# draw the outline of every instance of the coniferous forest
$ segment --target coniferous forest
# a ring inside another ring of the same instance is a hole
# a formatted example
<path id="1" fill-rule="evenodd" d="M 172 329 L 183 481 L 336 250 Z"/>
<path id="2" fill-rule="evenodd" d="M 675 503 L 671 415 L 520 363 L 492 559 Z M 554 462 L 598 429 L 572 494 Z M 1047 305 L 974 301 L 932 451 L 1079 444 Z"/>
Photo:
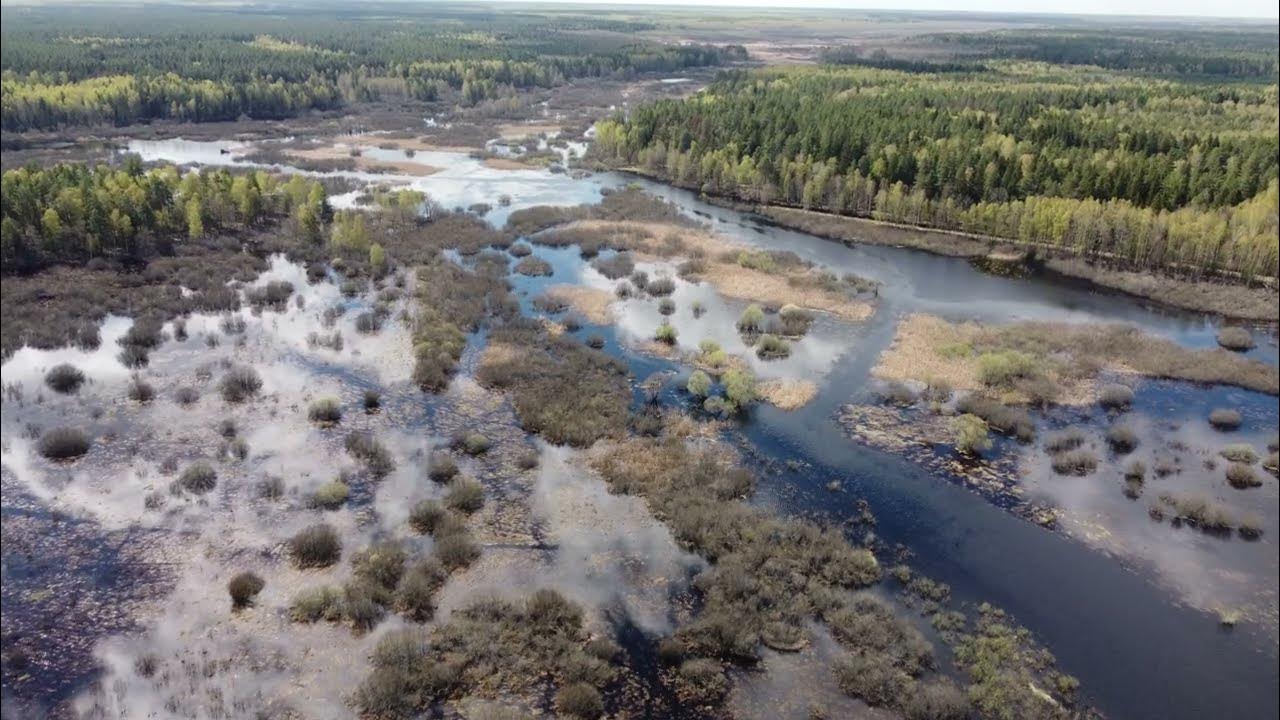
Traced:
<path id="1" fill-rule="evenodd" d="M 654 103 L 600 125 L 596 152 L 609 162 L 632 164 L 682 185 L 762 204 L 773 203 L 1060 246 L 1088 254 L 1115 257 L 1141 268 L 1182 266 L 1260 276 L 1277 275 L 1277 91 L 1274 82 L 1217 82 L 1116 73 L 1091 66 L 1070 66 L 1028 61 L 990 60 L 978 70 L 944 73 L 929 65 L 921 72 L 835 65 L 730 72 L 694 98 Z"/>

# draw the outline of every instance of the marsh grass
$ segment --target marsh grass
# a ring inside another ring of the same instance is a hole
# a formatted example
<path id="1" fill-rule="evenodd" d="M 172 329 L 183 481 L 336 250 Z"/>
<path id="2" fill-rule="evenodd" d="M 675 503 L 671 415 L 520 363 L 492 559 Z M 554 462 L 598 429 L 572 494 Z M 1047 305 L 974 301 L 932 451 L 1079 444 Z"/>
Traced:
<path id="1" fill-rule="evenodd" d="M 1216 429 L 1222 431 L 1229 431 L 1238 429 L 1242 424 L 1242 415 L 1238 410 L 1227 408 L 1215 408 L 1210 413 L 1208 419 L 1209 423 Z"/>

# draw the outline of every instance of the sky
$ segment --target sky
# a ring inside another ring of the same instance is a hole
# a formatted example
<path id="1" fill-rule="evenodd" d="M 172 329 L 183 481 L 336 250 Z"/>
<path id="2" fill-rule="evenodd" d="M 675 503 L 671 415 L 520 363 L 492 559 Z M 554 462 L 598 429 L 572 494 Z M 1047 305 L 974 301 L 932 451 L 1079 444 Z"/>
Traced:
<path id="1" fill-rule="evenodd" d="M 1274 19 L 1280 16 L 1276 0 L 1122 0 L 966 0 L 959 2 L 951 0 L 796 0 L 792 2 L 763 0 L 547 0 L 558 3 L 652 5 L 693 7 L 700 6 L 731 7 L 886 9 L 893 10 L 927 10 L 957 12 L 1044 13 L 1163 16 L 1185 16 Z"/>

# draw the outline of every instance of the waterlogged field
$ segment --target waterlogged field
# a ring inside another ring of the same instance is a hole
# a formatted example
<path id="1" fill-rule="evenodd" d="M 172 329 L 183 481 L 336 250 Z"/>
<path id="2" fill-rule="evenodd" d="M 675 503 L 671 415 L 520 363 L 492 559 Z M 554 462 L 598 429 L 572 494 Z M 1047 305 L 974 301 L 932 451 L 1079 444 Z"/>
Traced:
<path id="1" fill-rule="evenodd" d="M 121 348 L 137 344 L 133 317 L 108 316 L 95 349 L 19 349 L 3 362 L 5 713 L 90 717 L 409 717 L 435 709 L 468 717 L 578 716 L 785 717 L 1267 717 L 1277 712 L 1276 326 L 1252 326 L 1248 352 L 1218 355 L 1219 323 L 1036 277 L 996 277 L 958 260 L 887 247 L 844 245 L 776 228 L 662 185 L 574 168 L 587 139 L 561 140 L 553 128 L 507 128 L 480 153 L 379 134 L 282 141 L 131 140 L 126 148 L 148 162 L 269 169 L 348 183 L 335 208 L 367 208 L 371 188 L 420 190 L 431 202 L 427 225 L 468 213 L 492 227 L 492 247 L 446 247 L 424 270 L 392 256 L 386 273 L 349 273 L 350 265 L 269 255 L 263 271 L 231 288 L 247 302 L 237 311 L 188 315 L 156 327 L 143 364 L 124 365 Z M 920 317 L 995 329 L 1035 320 L 1075 328 L 1123 322 L 1173 358 L 1210 352 L 1222 376 L 1203 377 L 1207 354 L 1155 368 L 1127 358 L 1080 359 L 1079 352 L 982 336 L 903 348 Z M 977 373 L 985 354 L 1015 351 L 1030 356 L 1009 379 Z M 430 333 L 457 322 L 457 357 L 422 350 Z M 472 291 L 482 297 L 474 324 L 439 314 Z M 445 367 L 442 389 L 424 393 L 423 368 Z M 960 417 L 980 418 L 982 435 L 960 433 Z"/>

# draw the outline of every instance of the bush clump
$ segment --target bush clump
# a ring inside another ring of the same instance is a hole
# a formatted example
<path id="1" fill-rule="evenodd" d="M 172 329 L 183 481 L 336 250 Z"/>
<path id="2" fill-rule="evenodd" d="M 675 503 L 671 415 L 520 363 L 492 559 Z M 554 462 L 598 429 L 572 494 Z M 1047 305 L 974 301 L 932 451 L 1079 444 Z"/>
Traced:
<path id="1" fill-rule="evenodd" d="M 1086 440 L 1086 435 L 1079 427 L 1070 427 L 1046 437 L 1044 448 L 1050 454 L 1073 450 L 1082 446 Z"/>
<path id="2" fill-rule="evenodd" d="M 480 547 L 464 532 L 458 532 L 437 538 L 435 551 L 436 556 L 443 566 L 452 570 L 459 570 L 469 566 L 480 556 Z"/>
<path id="3" fill-rule="evenodd" d="M 321 425 L 327 426 L 339 423 L 342 418 L 342 407 L 340 402 L 337 398 L 327 397 L 314 401 L 308 409 L 308 417 L 311 422 Z"/>
<path id="4" fill-rule="evenodd" d="M 228 402 L 239 403 L 257 395 L 262 387 L 262 381 L 256 370 L 248 367 L 233 367 L 223 377 L 219 385 L 222 398 Z"/>
<path id="5" fill-rule="evenodd" d="M 369 473 L 376 478 L 384 477 L 394 470 L 395 464 L 390 452 L 378 441 L 371 434 L 362 432 L 351 432 L 344 441 L 344 446 L 348 454 L 362 462 Z"/>
<path id="6" fill-rule="evenodd" d="M 235 574 L 228 583 L 228 591 L 232 600 L 233 608 L 240 609 L 252 605 L 255 598 L 265 586 L 263 579 L 253 572 L 246 571 Z"/>
<path id="7" fill-rule="evenodd" d="M 956 417 L 952 422 L 956 450 L 966 455 L 976 455 L 989 449 L 992 444 L 989 436 L 988 425 L 983 419 L 973 414 L 966 413 Z"/>
<path id="8" fill-rule="evenodd" d="M 337 562 L 341 555 L 341 541 L 336 530 L 328 523 L 318 523 L 307 527 L 295 534 L 288 542 L 288 550 L 295 566 L 303 569 L 328 567 Z"/>
<path id="9" fill-rule="evenodd" d="M 44 380 L 46 385 L 57 393 L 64 394 L 70 394 L 76 392 L 86 380 L 84 373 L 74 366 L 66 362 L 52 367 L 45 376 Z"/>
<path id="10" fill-rule="evenodd" d="M 417 532 L 422 534 L 433 535 L 451 519 L 451 513 L 439 500 L 423 500 L 414 505 L 410 510 L 409 519 L 410 526 Z"/>
<path id="11" fill-rule="evenodd" d="M 815 320 L 814 312 L 792 304 L 786 304 L 778 311 L 779 333 L 789 337 L 801 337 L 807 333 Z"/>
<path id="12" fill-rule="evenodd" d="M 478 456 L 487 452 L 491 446 L 491 442 L 488 437 L 481 433 L 474 431 L 459 433 L 454 439 L 453 444 L 455 448 L 472 456 Z"/>
<path id="13" fill-rule="evenodd" d="M 1117 454 L 1126 454 L 1133 451 L 1139 445 L 1139 440 L 1136 433 L 1130 427 L 1117 424 L 1109 428 L 1106 435 L 1106 439 L 1112 450 Z"/>
<path id="14" fill-rule="evenodd" d="M 709 375 L 705 372 L 701 370 L 695 370 L 690 375 L 686 383 L 686 390 L 692 395 L 699 398 L 705 398 L 710 392 L 712 385 L 712 381 Z"/>
<path id="15" fill-rule="evenodd" d="M 1228 431 L 1238 429 L 1242 423 L 1242 415 L 1238 410 L 1226 408 L 1217 408 L 1211 411 L 1208 420 L 1213 427 L 1221 431 Z"/>
<path id="16" fill-rule="evenodd" d="M 977 358 L 977 370 L 978 378 L 983 384 L 994 387 L 1012 387 L 1016 381 L 1036 377 L 1040 373 L 1036 359 L 1029 354 L 1013 350 L 1004 350 L 984 353 Z"/>
<path id="17" fill-rule="evenodd" d="M 1124 410 L 1129 408 L 1133 401 L 1134 397 L 1134 393 L 1132 389 L 1124 385 L 1116 384 L 1110 384 L 1105 386 L 1100 390 L 1098 402 L 1102 407 L 1113 410 Z"/>
<path id="18" fill-rule="evenodd" d="M 211 491 L 216 486 L 217 474 L 213 467 L 207 461 L 197 461 L 184 469 L 177 482 L 183 489 L 196 494 L 201 494 Z"/>
<path id="19" fill-rule="evenodd" d="M 629 253 L 621 252 L 607 257 L 599 257 L 593 261 L 592 266 L 609 280 L 618 280 L 629 276 L 634 270 L 634 263 Z"/>
<path id="20" fill-rule="evenodd" d="M 1219 453 L 1224 458 L 1232 462 L 1252 465 L 1258 461 L 1258 456 L 1253 447 L 1245 443 L 1234 443 L 1223 448 Z"/>
<path id="21" fill-rule="evenodd" d="M 529 276 L 549 276 L 553 274 L 553 268 L 548 262 L 540 258 L 531 255 L 522 258 L 515 264 L 514 271 L 522 275 Z"/>
<path id="22" fill-rule="evenodd" d="M 482 508 L 484 503 L 484 495 L 483 488 L 479 482 L 471 478 L 464 476 L 454 480 L 445 496 L 445 505 L 451 509 L 466 514 L 471 514 Z"/>
<path id="23" fill-rule="evenodd" d="M 757 334 L 763 332 L 764 328 L 765 315 L 763 310 L 759 305 L 753 304 L 749 304 L 744 310 L 737 321 L 736 326 L 739 332 L 743 334 Z"/>
<path id="24" fill-rule="evenodd" d="M 449 573 L 439 561 L 433 558 L 426 558 L 416 563 L 405 572 L 396 590 L 393 602 L 396 610 L 402 613 L 409 619 L 416 622 L 427 622 L 433 618 L 435 610 L 435 595 L 448 579 Z"/>
<path id="25" fill-rule="evenodd" d="M 50 460 L 68 460 L 82 456 L 87 453 L 91 445 L 91 441 L 88 435 L 79 429 L 68 427 L 59 427 L 48 430 L 42 434 L 38 443 L 38 449 L 41 455 Z"/>
<path id="26" fill-rule="evenodd" d="M 1056 453 L 1051 456 L 1051 467 L 1057 474 L 1083 476 L 1091 473 L 1096 469 L 1098 462 L 1097 456 L 1091 451 L 1085 448 L 1075 449 Z"/>
<path id="27" fill-rule="evenodd" d="M 769 333 L 765 333 L 759 339 L 756 349 L 756 354 L 760 359 L 765 360 L 783 359 L 790 356 L 791 348 L 789 342 L 778 336 Z"/>
<path id="28" fill-rule="evenodd" d="M 1228 465 L 1225 472 L 1227 481 L 1233 488 L 1240 489 L 1244 489 L 1261 486 L 1262 482 L 1252 467 L 1246 463 L 1233 462 Z"/>
<path id="29" fill-rule="evenodd" d="M 308 499 L 308 504 L 314 508 L 326 510 L 335 510 L 341 507 L 346 501 L 350 493 L 350 489 L 347 483 L 340 479 L 336 479 L 325 483 L 315 490 Z"/>
<path id="30" fill-rule="evenodd" d="M 645 291 L 651 295 L 659 297 L 663 297 L 671 295 L 675 290 L 675 283 L 672 278 L 665 276 L 660 276 L 649 281 L 645 286 Z"/>
<path id="31" fill-rule="evenodd" d="M 340 589 L 330 586 L 323 586 L 302 591 L 293 600 L 290 607 L 290 617 L 295 622 L 311 623 L 323 620 L 328 621 L 335 621 L 341 619 L 343 595 Z"/>
<path id="32" fill-rule="evenodd" d="M 669 323 L 664 321 L 655 331 L 654 336 L 655 341 L 671 346 L 676 345 L 678 333 L 676 328 Z"/>
<path id="33" fill-rule="evenodd" d="M 979 394 L 969 394 L 960 399 L 956 405 L 957 412 L 973 414 L 983 419 L 990 428 L 1005 435 L 1016 437 L 1020 442 L 1029 442 L 1034 439 L 1036 432 L 1035 423 L 1030 414 L 1023 408 L 1006 405 L 995 400 Z"/>
<path id="34" fill-rule="evenodd" d="M 596 688 L 585 682 L 577 682 L 562 687 L 555 695 L 555 705 L 557 712 L 564 716 L 586 720 L 594 720 L 604 714 L 604 704 L 600 693 Z"/>
<path id="35" fill-rule="evenodd" d="M 143 380 L 139 377 L 135 376 L 131 381 L 128 391 L 128 397 L 132 400 L 139 403 L 146 403 L 152 401 L 156 394 L 155 388 L 149 383 Z"/>
<path id="36" fill-rule="evenodd" d="M 1245 328 L 1235 326 L 1222 328 L 1217 335 L 1217 341 L 1220 346 L 1226 349 L 1237 352 L 1243 352 L 1253 348 L 1255 345 L 1251 332 Z"/>

